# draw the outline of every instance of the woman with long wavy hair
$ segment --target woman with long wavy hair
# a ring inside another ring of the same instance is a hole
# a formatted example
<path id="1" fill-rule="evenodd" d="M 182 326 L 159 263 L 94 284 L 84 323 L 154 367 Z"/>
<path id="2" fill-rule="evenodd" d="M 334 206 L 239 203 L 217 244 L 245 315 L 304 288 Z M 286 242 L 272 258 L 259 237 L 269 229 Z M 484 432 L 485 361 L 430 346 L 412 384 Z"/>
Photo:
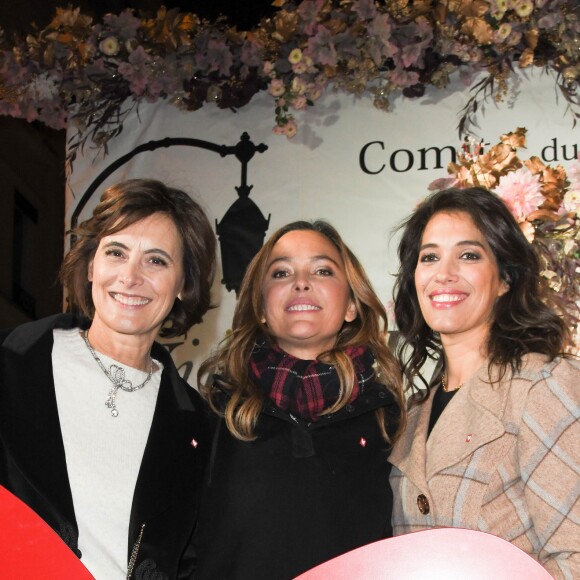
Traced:
<path id="1" fill-rule="evenodd" d="M 412 396 L 407 429 L 391 454 L 394 502 L 393 523 L 395 535 L 435 527 L 462 527 L 488 532 L 504 538 L 538 559 L 555 578 L 580 578 L 580 541 L 578 487 L 580 476 L 578 465 L 580 364 L 565 353 L 570 338 L 561 317 L 542 300 L 539 260 L 505 204 L 493 193 L 480 188 L 446 190 L 433 194 L 417 207 L 404 224 L 398 251 L 400 263 L 394 294 L 396 321 L 403 338 L 398 353 Z M 436 361 L 435 373 L 429 382 L 423 375 L 429 358 Z"/>
<path id="2" fill-rule="evenodd" d="M 250 264 L 242 285 L 230 335 L 221 349 L 200 368 L 200 388 L 215 413 L 215 433 L 197 540 L 199 578 L 257 579 L 289 579 L 326 560 L 357 547 L 391 535 L 390 516 L 392 500 L 388 483 L 388 453 L 404 421 L 400 370 L 386 343 L 387 315 L 360 264 L 333 227 L 324 221 L 302 222 L 288 224 L 275 232 Z"/>

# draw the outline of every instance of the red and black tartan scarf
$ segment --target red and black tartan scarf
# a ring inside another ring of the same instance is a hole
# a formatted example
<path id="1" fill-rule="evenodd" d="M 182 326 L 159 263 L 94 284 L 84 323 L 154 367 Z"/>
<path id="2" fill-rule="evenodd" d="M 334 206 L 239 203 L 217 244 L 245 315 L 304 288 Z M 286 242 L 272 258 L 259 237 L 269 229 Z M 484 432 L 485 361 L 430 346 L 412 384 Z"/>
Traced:
<path id="1" fill-rule="evenodd" d="M 277 346 L 263 345 L 257 344 L 253 351 L 249 367 L 249 378 L 260 386 L 278 408 L 296 414 L 306 420 L 315 421 L 323 410 L 337 401 L 339 393 L 339 380 L 336 370 L 333 366 L 314 360 L 301 360 L 285 352 Z M 346 347 L 346 353 L 351 359 L 354 365 L 356 378 L 350 401 L 353 402 L 359 395 L 363 384 L 374 376 L 373 364 L 374 358 L 368 348 L 359 346 Z"/>

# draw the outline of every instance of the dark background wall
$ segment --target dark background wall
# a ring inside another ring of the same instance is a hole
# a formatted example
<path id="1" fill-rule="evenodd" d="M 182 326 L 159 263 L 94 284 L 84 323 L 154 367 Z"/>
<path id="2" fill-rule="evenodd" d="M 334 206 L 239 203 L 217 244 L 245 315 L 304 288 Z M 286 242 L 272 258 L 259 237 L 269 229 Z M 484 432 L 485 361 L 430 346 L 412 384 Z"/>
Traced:
<path id="1" fill-rule="evenodd" d="M 58 283 L 58 271 L 64 250 L 65 156 L 66 132 L 49 129 L 37 123 L 29 123 L 24 120 L 0 116 L 0 263 L 2 267 L 0 278 L 0 328 L 12 326 L 61 311 L 63 302 L 62 289 Z M 270 0 L 210 0 L 197 1 L 177 0 L 78 0 L 70 4 L 97 20 L 107 13 L 118 13 L 127 8 L 154 14 L 162 3 L 168 8 L 177 7 L 211 20 L 223 15 L 240 29 L 251 29 L 264 17 L 274 12 Z M 47 26 L 55 15 L 57 6 L 67 7 L 70 2 L 50 0 L 0 0 L 0 26 L 9 40 L 14 34 L 25 35 Z"/>
<path id="2" fill-rule="evenodd" d="M 37 124 L 7 117 L 0 117 L 0 261 L 2 268 L 0 279 L 0 327 L 11 326 L 60 311 L 62 306 L 62 291 L 56 280 L 64 245 L 64 195 L 65 177 L 64 172 L 65 138 L 64 131 L 54 131 Z"/>

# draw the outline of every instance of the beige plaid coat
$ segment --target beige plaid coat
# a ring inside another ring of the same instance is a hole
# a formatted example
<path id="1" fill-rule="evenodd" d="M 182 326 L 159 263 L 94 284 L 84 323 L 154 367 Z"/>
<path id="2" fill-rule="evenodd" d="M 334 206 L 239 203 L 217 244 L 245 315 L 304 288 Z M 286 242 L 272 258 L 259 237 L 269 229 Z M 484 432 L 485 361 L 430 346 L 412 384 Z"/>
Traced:
<path id="1" fill-rule="evenodd" d="M 580 363 L 575 360 L 558 359 L 548 363 L 542 355 L 528 355 L 522 372 L 491 385 L 482 378 L 486 375 L 482 369 L 454 395 L 426 441 L 432 398 L 411 409 L 406 432 L 396 445 L 389 459 L 392 464 L 391 483 L 394 495 L 393 524 L 395 535 L 435 527 L 460 527 L 488 532 L 508 540 L 541 562 L 555 578 L 580 579 Z"/>

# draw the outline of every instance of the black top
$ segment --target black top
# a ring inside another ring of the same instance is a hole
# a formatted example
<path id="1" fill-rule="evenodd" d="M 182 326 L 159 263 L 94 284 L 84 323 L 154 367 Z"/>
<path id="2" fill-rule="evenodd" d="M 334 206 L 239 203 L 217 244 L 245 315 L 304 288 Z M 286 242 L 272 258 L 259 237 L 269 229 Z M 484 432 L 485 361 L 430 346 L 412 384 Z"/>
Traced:
<path id="1" fill-rule="evenodd" d="M 430 419 L 427 436 L 429 436 L 434 426 L 447 405 L 451 400 L 457 391 L 458 389 L 446 392 L 441 385 L 435 392 L 433 396 L 433 401 Z"/>

